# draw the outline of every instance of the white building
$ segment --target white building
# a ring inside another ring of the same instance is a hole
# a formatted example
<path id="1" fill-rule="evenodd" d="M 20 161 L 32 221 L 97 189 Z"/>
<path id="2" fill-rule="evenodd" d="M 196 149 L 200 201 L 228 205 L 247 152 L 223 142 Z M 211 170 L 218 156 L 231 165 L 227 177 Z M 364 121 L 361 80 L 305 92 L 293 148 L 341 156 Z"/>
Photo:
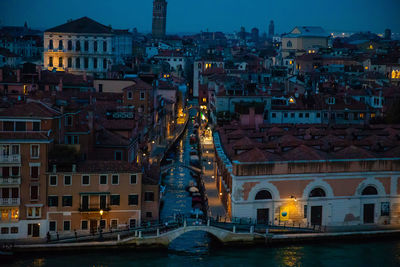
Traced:
<path id="1" fill-rule="evenodd" d="M 85 17 L 72 21 L 70 21 L 62 25 L 49 29 L 44 32 L 44 67 L 50 70 L 65 71 L 77 74 L 87 73 L 99 77 L 104 77 L 112 64 L 118 64 L 122 62 L 124 57 L 128 57 L 132 55 L 132 49 L 129 49 L 132 38 L 127 31 L 114 31 L 109 27 L 101 24 L 87 17 Z"/>

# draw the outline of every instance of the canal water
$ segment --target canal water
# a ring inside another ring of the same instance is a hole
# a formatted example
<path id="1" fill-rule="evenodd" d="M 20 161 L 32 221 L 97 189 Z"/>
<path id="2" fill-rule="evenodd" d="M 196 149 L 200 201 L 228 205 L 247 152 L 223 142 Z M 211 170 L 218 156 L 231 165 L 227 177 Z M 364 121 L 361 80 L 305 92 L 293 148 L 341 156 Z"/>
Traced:
<path id="1" fill-rule="evenodd" d="M 190 140 L 190 136 L 193 132 L 193 121 L 189 118 L 188 126 L 180 141 L 178 143 L 175 149 L 168 155 L 168 159 L 173 161 L 172 167 L 165 178 L 163 179 L 163 183 L 166 187 L 163 198 L 163 206 L 161 210 L 160 216 L 163 221 L 178 216 L 183 216 L 187 218 L 191 216 L 192 206 L 192 198 L 187 190 L 186 190 L 188 186 L 196 184 L 196 181 L 188 168 L 184 167 L 190 165 L 190 153 L 191 147 Z M 178 253 L 180 252 L 198 254 L 207 253 L 212 240 L 208 234 L 203 232 L 192 232 L 183 235 L 172 242 L 169 247 L 170 250 Z M 195 115 L 197 111 L 192 109 L 189 114 L 191 117 Z"/>
<path id="2" fill-rule="evenodd" d="M 66 254 L 52 254 L 46 255 L 24 256 L 11 263 L 2 263 L 6 266 L 36 266 L 55 266 L 59 267 L 70 266 L 94 266 L 98 267 L 115 266 L 187 266 L 191 267 L 204 266 L 227 266 L 231 267 L 242 266 L 316 266 L 339 267 L 348 266 L 355 267 L 376 266 L 383 267 L 400 266 L 400 241 L 383 241 L 379 242 L 345 243 L 327 243 L 311 245 L 299 245 L 276 247 L 259 247 L 223 248 L 214 249 L 201 253 L 187 253 L 170 251 L 123 251 L 97 252 Z"/>

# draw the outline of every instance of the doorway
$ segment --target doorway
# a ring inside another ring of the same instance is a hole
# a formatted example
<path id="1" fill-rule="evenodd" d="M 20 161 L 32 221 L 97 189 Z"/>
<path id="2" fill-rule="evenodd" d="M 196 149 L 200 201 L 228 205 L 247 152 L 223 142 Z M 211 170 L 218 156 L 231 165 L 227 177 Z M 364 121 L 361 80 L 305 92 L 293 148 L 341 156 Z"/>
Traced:
<path id="1" fill-rule="evenodd" d="M 374 223 L 374 204 L 364 204 L 364 206 L 363 219 L 365 224 L 370 223 Z"/>
<path id="2" fill-rule="evenodd" d="M 311 209 L 311 225 L 322 225 L 322 206 L 312 206 Z"/>
<path id="3" fill-rule="evenodd" d="M 39 237 L 40 235 L 40 224 L 36 223 L 38 224 L 28 224 L 28 236 L 35 237 Z"/>
<path id="4" fill-rule="evenodd" d="M 267 208 L 265 209 L 257 209 L 257 224 L 268 224 L 269 220 L 269 209 Z"/>
<path id="5" fill-rule="evenodd" d="M 90 232 L 92 233 L 96 233 L 97 231 L 97 220 L 90 220 Z"/>

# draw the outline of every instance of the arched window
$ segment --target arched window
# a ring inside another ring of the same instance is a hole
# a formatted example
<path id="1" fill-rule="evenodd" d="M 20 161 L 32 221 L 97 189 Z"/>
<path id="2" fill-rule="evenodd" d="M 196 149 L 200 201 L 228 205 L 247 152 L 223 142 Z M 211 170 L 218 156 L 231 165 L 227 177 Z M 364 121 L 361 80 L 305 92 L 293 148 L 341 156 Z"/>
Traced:
<path id="1" fill-rule="evenodd" d="M 326 194 L 324 190 L 320 188 L 316 188 L 312 190 L 309 195 L 310 198 L 315 197 L 326 197 Z"/>
<path id="2" fill-rule="evenodd" d="M 255 200 L 261 200 L 272 199 L 272 196 L 270 192 L 266 190 L 262 190 L 258 192 L 255 197 Z"/>
<path id="3" fill-rule="evenodd" d="M 62 67 L 63 67 L 63 58 L 61 57 L 59 57 L 59 65 L 57 66 Z"/>
<path id="4" fill-rule="evenodd" d="M 87 51 L 89 50 L 89 43 L 86 39 L 84 42 L 84 50 Z"/>
<path id="5" fill-rule="evenodd" d="M 292 47 L 292 42 L 290 41 L 287 42 L 287 47 Z"/>
<path id="6" fill-rule="evenodd" d="M 67 46 L 67 48 L 70 52 L 72 49 L 72 42 L 73 41 L 69 40 Z"/>
<path id="7" fill-rule="evenodd" d="M 59 48 L 58 46 L 59 50 L 63 50 L 63 41 L 61 40 L 59 40 Z"/>
<path id="8" fill-rule="evenodd" d="M 68 68 L 71 68 L 72 66 L 72 59 L 70 56 L 68 59 L 68 63 L 67 64 Z"/>
<path id="9" fill-rule="evenodd" d="M 97 52 L 97 41 L 94 41 L 93 46 L 94 52 Z"/>
<path id="10" fill-rule="evenodd" d="M 53 40 L 49 40 L 49 48 L 47 49 L 53 49 Z"/>
<path id="11" fill-rule="evenodd" d="M 107 59 L 103 59 L 103 69 L 107 69 Z"/>
<path id="12" fill-rule="evenodd" d="M 107 42 L 105 41 L 103 41 L 103 52 L 106 52 L 107 50 Z"/>
<path id="13" fill-rule="evenodd" d="M 376 188 L 372 186 L 367 186 L 367 187 L 363 189 L 362 194 L 363 195 L 377 195 L 378 193 Z"/>
<path id="14" fill-rule="evenodd" d="M 76 58 L 75 63 L 77 69 L 81 68 L 80 67 L 80 58 L 78 58 L 80 57 Z"/>
<path id="15" fill-rule="evenodd" d="M 76 42 L 76 51 L 80 51 L 81 49 L 81 45 L 79 40 L 77 41 Z"/>

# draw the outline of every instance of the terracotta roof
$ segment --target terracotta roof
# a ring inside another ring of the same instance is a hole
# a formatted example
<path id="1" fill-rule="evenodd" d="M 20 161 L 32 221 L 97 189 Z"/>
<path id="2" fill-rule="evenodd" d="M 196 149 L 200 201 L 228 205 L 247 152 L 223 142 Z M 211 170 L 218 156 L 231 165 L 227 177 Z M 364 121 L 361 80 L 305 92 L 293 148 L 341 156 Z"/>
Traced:
<path id="1" fill-rule="evenodd" d="M 284 153 L 283 156 L 286 160 L 323 160 L 328 158 L 326 154 L 320 151 L 318 151 L 314 149 L 304 145 L 301 145 L 289 151 Z"/>
<path id="2" fill-rule="evenodd" d="M 130 143 L 129 139 L 126 138 L 120 135 L 107 130 L 103 128 L 100 128 L 102 129 L 96 131 L 96 145 L 99 146 L 128 146 Z"/>
<path id="3" fill-rule="evenodd" d="M 5 109 L 0 111 L 0 117 L 17 118 L 32 118 L 30 119 L 37 118 L 52 117 L 60 115 L 61 113 L 54 109 L 48 107 L 40 102 L 31 102 L 25 103 L 27 102 L 22 102 L 13 105 Z"/>
<path id="4" fill-rule="evenodd" d="M 376 155 L 364 149 L 352 145 L 350 146 L 345 148 L 334 153 L 333 152 L 333 157 L 339 159 L 357 159 L 372 158 L 376 158 Z"/>
<path id="5" fill-rule="evenodd" d="M 125 161 L 107 161 L 93 160 L 89 160 L 91 161 L 86 161 L 77 164 L 77 172 L 96 173 L 101 173 L 110 172 L 115 173 L 134 172 L 136 173 L 141 172 L 138 168 L 132 165 L 132 164 Z"/>
<path id="6" fill-rule="evenodd" d="M 233 159 L 238 161 L 241 162 L 255 162 L 274 161 L 278 161 L 282 159 L 279 155 L 260 150 L 259 148 L 254 148 L 250 150 L 242 153 L 234 157 Z"/>
<path id="7" fill-rule="evenodd" d="M 35 132 L 1 132 L 0 130 L 0 140 L 40 140 L 45 141 L 51 139 L 45 133 Z"/>
<path id="8" fill-rule="evenodd" d="M 77 19 L 58 26 L 45 30 L 45 32 L 51 32 L 72 33 L 96 33 L 103 34 L 112 33 L 111 27 L 108 27 L 97 22 L 87 17 L 84 17 Z"/>

